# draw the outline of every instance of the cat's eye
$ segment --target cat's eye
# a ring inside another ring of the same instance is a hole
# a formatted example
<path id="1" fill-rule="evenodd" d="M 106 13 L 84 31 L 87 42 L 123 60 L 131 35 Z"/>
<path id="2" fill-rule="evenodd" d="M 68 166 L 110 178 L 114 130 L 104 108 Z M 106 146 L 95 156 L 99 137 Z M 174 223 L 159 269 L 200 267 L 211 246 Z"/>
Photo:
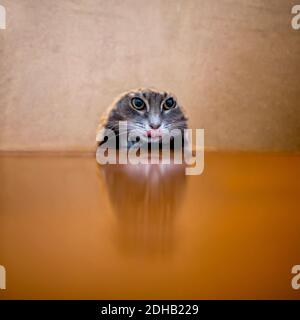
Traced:
<path id="1" fill-rule="evenodd" d="M 132 99 L 131 102 L 132 106 L 137 110 L 143 110 L 145 107 L 146 106 L 144 101 L 141 99 L 136 97 Z"/>
<path id="2" fill-rule="evenodd" d="M 167 110 L 174 108 L 176 105 L 176 104 L 175 100 L 171 97 L 169 98 L 164 102 L 163 107 L 166 111 Z"/>

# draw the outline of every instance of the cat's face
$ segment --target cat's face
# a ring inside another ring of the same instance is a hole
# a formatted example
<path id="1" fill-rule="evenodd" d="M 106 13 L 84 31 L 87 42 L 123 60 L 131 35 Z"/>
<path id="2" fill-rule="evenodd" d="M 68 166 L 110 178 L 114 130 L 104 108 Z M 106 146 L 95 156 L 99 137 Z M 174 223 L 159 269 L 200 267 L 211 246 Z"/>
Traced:
<path id="1" fill-rule="evenodd" d="M 116 103 L 109 117 L 107 125 L 108 128 L 116 128 L 117 122 L 120 121 L 127 121 L 128 131 L 137 131 L 141 133 L 141 138 L 148 141 L 160 139 L 162 134 L 167 130 L 170 132 L 174 129 L 178 129 L 182 131 L 187 127 L 187 120 L 175 96 L 166 92 L 160 92 L 148 89 L 141 89 L 139 90 L 130 92 L 121 97 Z"/>

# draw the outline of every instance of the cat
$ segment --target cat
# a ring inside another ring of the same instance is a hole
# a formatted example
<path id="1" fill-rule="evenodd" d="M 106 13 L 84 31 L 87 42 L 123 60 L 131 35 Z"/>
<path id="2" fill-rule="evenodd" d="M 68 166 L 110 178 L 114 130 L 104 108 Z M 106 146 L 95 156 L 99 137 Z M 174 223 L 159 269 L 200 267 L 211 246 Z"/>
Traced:
<path id="1" fill-rule="evenodd" d="M 174 94 L 164 91 L 160 91 L 150 88 L 139 88 L 141 89 L 131 90 L 120 95 L 113 103 L 106 113 L 106 115 L 102 118 L 98 127 L 96 140 L 98 147 L 109 139 L 109 132 L 113 132 L 117 138 L 117 147 L 129 147 L 135 144 L 161 143 L 163 135 L 167 132 L 171 132 L 170 138 L 172 143 L 175 136 L 181 134 L 182 140 L 184 145 L 184 129 L 187 129 L 187 116 Z M 127 124 L 125 132 L 121 131 L 118 122 L 126 120 Z M 128 139 L 129 135 L 133 132 L 139 136 L 137 140 L 133 141 Z M 121 139 L 121 135 L 126 135 L 126 145 L 120 144 Z"/>

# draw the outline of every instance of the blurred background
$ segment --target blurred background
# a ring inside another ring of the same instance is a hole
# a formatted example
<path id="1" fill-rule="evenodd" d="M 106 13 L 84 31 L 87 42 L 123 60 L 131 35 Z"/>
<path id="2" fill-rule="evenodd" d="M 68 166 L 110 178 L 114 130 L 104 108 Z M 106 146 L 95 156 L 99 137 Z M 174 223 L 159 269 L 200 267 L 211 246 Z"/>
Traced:
<path id="1" fill-rule="evenodd" d="M 93 151 L 95 147 L 95 131 L 99 117 L 117 95 L 129 89 L 142 86 L 151 86 L 174 92 L 188 111 L 191 128 L 205 128 L 205 144 L 208 149 L 221 150 L 246 150 L 291 151 L 300 150 L 300 58 L 300 32 L 291 28 L 291 8 L 298 1 L 282 0 L 218 0 L 156 0 L 150 1 L 122 0 L 62 0 L 58 1 L 38 0 L 0 0 L 7 12 L 7 29 L 0 31 L 0 151 Z"/>

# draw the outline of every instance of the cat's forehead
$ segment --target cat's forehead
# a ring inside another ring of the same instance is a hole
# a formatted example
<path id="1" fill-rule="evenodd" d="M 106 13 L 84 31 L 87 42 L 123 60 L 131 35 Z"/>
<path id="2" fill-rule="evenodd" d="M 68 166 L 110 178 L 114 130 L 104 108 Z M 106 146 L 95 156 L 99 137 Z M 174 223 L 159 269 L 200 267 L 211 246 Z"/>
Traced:
<path id="1" fill-rule="evenodd" d="M 149 89 L 140 89 L 142 90 L 133 91 L 129 93 L 129 97 L 139 97 L 145 100 L 151 105 L 159 104 L 168 97 L 171 95 L 167 92 L 163 91 L 156 91 Z"/>

